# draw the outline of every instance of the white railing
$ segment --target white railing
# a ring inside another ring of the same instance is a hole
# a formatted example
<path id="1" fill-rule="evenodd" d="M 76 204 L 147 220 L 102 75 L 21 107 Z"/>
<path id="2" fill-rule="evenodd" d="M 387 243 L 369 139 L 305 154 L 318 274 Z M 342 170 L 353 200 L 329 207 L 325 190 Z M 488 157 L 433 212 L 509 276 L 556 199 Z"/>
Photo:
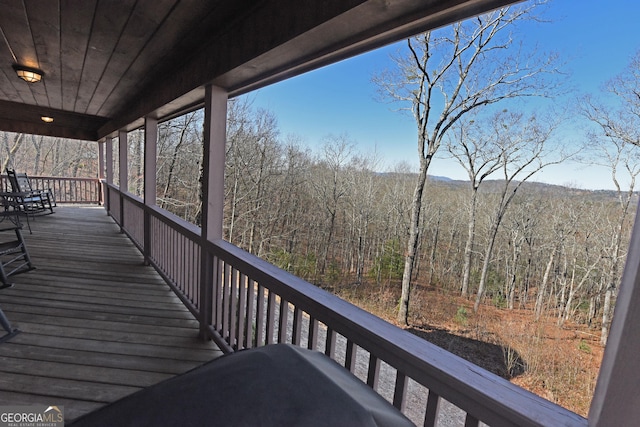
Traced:
<path id="1" fill-rule="evenodd" d="M 525 390 L 363 310 L 222 240 L 212 242 L 201 239 L 200 229 L 156 207 L 147 207 L 132 196 L 119 193 L 115 187 L 109 187 L 109 200 L 118 199 L 109 210 L 125 232 L 132 235 L 148 262 L 155 267 L 199 320 L 202 333 L 216 341 L 223 351 L 231 352 L 239 349 L 284 342 L 322 351 L 355 374 L 419 425 L 454 425 L 477 426 L 482 423 L 499 426 L 587 426 L 587 419 Z"/>

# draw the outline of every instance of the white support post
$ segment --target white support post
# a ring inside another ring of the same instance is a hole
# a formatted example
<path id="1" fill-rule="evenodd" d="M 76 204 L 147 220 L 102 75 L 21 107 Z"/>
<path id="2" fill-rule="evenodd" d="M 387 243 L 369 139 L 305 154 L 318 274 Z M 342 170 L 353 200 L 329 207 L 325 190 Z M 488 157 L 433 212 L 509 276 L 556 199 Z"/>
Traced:
<path id="1" fill-rule="evenodd" d="M 128 155 L 127 130 L 120 130 L 118 134 L 119 141 L 119 184 L 120 192 L 124 193 L 128 193 Z"/>
<path id="2" fill-rule="evenodd" d="M 152 241 L 151 240 L 151 216 L 148 207 L 156 205 L 157 171 L 156 167 L 157 157 L 157 148 L 158 122 L 156 118 L 149 117 L 145 117 L 144 138 L 144 203 L 145 207 L 144 212 L 144 225 L 143 254 L 146 265 L 150 263 Z"/>
<path id="3" fill-rule="evenodd" d="M 105 142 L 106 158 L 106 182 L 109 184 L 113 184 L 113 141 L 111 137 L 107 137 Z"/>
<path id="4" fill-rule="evenodd" d="M 101 183 L 101 187 L 103 202 L 106 209 L 107 213 L 111 212 L 112 207 L 110 198 L 110 194 L 109 185 L 113 185 L 113 141 L 112 137 L 106 137 L 104 145 L 105 151 L 105 167 L 104 169 L 106 185 Z"/>
<path id="5" fill-rule="evenodd" d="M 226 91 L 221 88 L 209 85 L 205 89 L 205 106 L 202 187 L 201 252 L 200 290 L 199 311 L 200 333 L 201 337 L 206 338 L 209 327 L 212 326 L 215 341 L 224 348 L 225 344 L 217 332 L 217 326 L 214 321 L 213 303 L 220 280 L 219 263 L 214 260 L 214 256 L 208 249 L 208 242 L 222 238 L 223 232 L 224 180 L 227 102 L 228 96 Z"/>
<path id="6" fill-rule="evenodd" d="M 99 157 L 98 162 L 98 177 L 99 181 L 104 179 L 105 169 L 105 142 L 106 141 L 102 140 L 98 142 L 98 149 L 99 147 L 98 153 Z"/>
<path id="7" fill-rule="evenodd" d="M 202 223 L 203 237 L 208 240 L 222 239 L 224 196 L 224 179 L 227 105 L 228 95 L 226 91 L 218 87 L 212 86 L 207 86 L 205 94 L 204 146 L 203 155 L 203 192 Z"/>
<path id="8" fill-rule="evenodd" d="M 118 140 L 119 148 L 118 150 L 119 158 L 119 220 L 121 231 L 124 231 L 125 227 L 125 218 L 124 211 L 125 207 L 123 194 L 128 193 L 128 147 L 127 134 L 126 130 L 120 130 L 118 133 L 119 142 Z"/>
<path id="9" fill-rule="evenodd" d="M 589 412 L 589 426 L 619 426 L 635 424 L 640 420 L 640 370 L 638 366 L 640 351 L 640 215 L 636 215 L 625 267 L 622 278 L 613 318 L 594 395 Z"/>
<path id="10" fill-rule="evenodd" d="M 105 198 L 104 187 L 102 184 L 105 174 L 105 140 L 98 141 L 98 148 L 99 148 L 98 152 L 99 156 L 98 167 L 98 176 L 99 184 L 98 182 L 99 202 L 100 204 L 104 204 Z"/>
<path id="11" fill-rule="evenodd" d="M 158 123 L 157 119 L 149 117 L 145 117 L 144 148 L 144 201 L 146 206 L 152 206 L 156 205 L 156 173 L 156 162 L 158 127 Z"/>

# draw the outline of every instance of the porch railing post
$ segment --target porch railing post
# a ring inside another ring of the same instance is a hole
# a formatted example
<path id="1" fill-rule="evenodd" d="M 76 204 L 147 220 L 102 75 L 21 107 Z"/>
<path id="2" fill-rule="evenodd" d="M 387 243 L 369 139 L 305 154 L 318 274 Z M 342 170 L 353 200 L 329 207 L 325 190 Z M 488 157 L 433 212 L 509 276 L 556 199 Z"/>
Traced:
<path id="1" fill-rule="evenodd" d="M 209 242 L 222 238 L 224 195 L 224 178 L 227 104 L 228 95 L 226 91 L 218 87 L 207 85 L 205 92 L 205 106 L 202 181 L 201 253 L 200 296 L 199 306 L 200 314 L 200 333 L 205 338 L 207 329 L 213 322 L 213 310 L 214 286 L 219 286 L 221 273 L 219 265 L 215 264 L 213 255 L 209 250 Z"/>
<path id="2" fill-rule="evenodd" d="M 118 132 L 119 146 L 118 152 L 119 156 L 119 180 L 120 214 L 119 212 L 120 220 L 120 226 L 122 232 L 125 228 L 124 203 L 123 194 L 128 192 L 128 151 L 127 134 L 126 130 L 121 130 Z"/>
<path id="3" fill-rule="evenodd" d="M 144 226 L 143 251 L 144 261 L 147 265 L 150 263 L 151 249 L 152 244 L 151 239 L 151 216 L 148 207 L 156 205 L 156 161 L 158 127 L 158 123 L 157 119 L 150 117 L 145 117 L 144 148 Z"/>
<path id="4" fill-rule="evenodd" d="M 110 197 L 109 184 L 113 184 L 113 141 L 111 137 L 107 137 L 105 142 L 106 156 L 106 169 L 105 167 L 106 180 L 107 186 L 103 185 L 102 189 L 104 192 L 103 201 L 104 199 L 107 212 L 111 212 L 111 206 Z"/>
<path id="5" fill-rule="evenodd" d="M 98 203 L 101 204 L 104 198 L 101 191 L 101 187 L 100 183 L 104 180 L 105 170 L 105 140 L 101 140 L 98 144 L 99 161 L 98 162 L 98 186 L 96 195 L 97 195 L 99 199 Z"/>

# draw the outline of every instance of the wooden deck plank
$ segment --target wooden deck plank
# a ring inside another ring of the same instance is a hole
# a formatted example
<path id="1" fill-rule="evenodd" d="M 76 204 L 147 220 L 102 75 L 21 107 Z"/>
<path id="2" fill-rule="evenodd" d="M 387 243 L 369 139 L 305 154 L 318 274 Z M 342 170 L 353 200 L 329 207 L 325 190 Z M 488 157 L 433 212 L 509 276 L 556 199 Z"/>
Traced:
<path id="1" fill-rule="evenodd" d="M 38 395 L 95 402 L 108 403 L 135 392 L 141 389 L 141 387 L 107 384 L 97 382 L 58 378 L 54 378 L 8 372 L 3 372 L 0 378 L 0 389 L 5 391 L 12 390 L 22 393 L 33 393 Z"/>
<path id="2" fill-rule="evenodd" d="M 215 350 L 179 347 L 159 346 L 149 344 L 131 343 L 125 344 L 96 339 L 90 339 L 63 337 L 51 337 L 49 336 L 23 332 L 12 338 L 11 343 L 24 344 L 52 348 L 98 352 L 114 355 L 129 355 L 165 358 L 171 360 L 181 360 L 193 362 L 194 367 L 199 365 L 220 355 Z"/>
<path id="3" fill-rule="evenodd" d="M 198 327 L 196 323 L 192 324 L 187 327 L 180 327 L 162 326 L 151 324 L 138 324 L 132 323 L 90 319 L 82 318 L 83 326 L 86 329 L 93 329 L 99 331 L 120 331 L 125 330 L 129 332 L 152 336 L 156 335 L 160 337 L 180 337 L 186 334 L 192 335 L 194 329 Z M 12 311 L 3 310 L 7 316 L 11 317 L 13 325 L 19 325 L 29 323 L 42 324 L 46 322 L 49 325 L 56 327 L 64 327 L 77 328 L 78 321 L 79 317 L 68 317 L 52 316 L 44 314 L 23 313 Z"/>
<path id="4" fill-rule="evenodd" d="M 0 290 L 0 306 L 21 333 L 0 345 L 0 401 L 4 404 L 43 404 L 64 406 L 67 422 L 140 389 L 191 369 L 222 354 L 213 343 L 201 341 L 198 337 L 198 323 L 154 270 L 143 264 L 143 257 L 101 207 L 58 207 L 53 215 L 41 216 L 31 221 L 32 234 L 24 230 L 25 240 L 36 269 L 13 277 L 14 288 Z"/>
<path id="5" fill-rule="evenodd" d="M 101 311 L 82 310 L 65 308 L 56 308 L 49 306 L 47 309 L 47 314 L 50 318 L 65 317 L 73 317 L 88 320 L 108 320 L 114 323 L 124 323 L 130 325 L 152 325 L 161 327 L 168 326 L 183 328 L 188 327 L 193 328 L 197 327 L 198 323 L 195 319 L 185 316 L 185 318 L 150 316 L 145 316 L 137 314 L 123 314 Z M 36 315 L 42 314 L 42 308 L 27 305 L 12 304 L 10 313 L 22 313 Z M 8 310 L 3 310 L 8 313 Z"/>
<path id="6" fill-rule="evenodd" d="M 153 372 L 172 374 L 178 374 L 193 368 L 193 362 L 176 359 L 171 359 L 169 364 L 165 358 L 119 354 L 116 358 L 113 354 L 70 349 L 42 347 L 11 343 L 0 347 L 0 357 L 21 357 L 25 359 L 70 363 L 75 363 L 79 365 L 108 367 L 141 371 L 149 370 Z"/>
<path id="7" fill-rule="evenodd" d="M 82 294 L 82 292 L 74 293 L 70 293 L 58 292 L 55 288 L 47 287 L 47 291 L 40 291 L 30 292 L 30 289 L 22 288 L 10 289 L 6 292 L 8 296 L 17 297 L 22 297 L 28 299 L 34 295 L 37 295 L 39 300 L 49 303 L 58 301 L 62 302 L 91 304 L 99 306 L 110 306 L 144 308 L 156 311 L 183 311 L 183 305 L 178 301 L 172 301 L 166 297 L 164 301 L 149 301 L 146 297 L 144 301 L 126 298 L 122 298 L 116 293 L 111 295 L 107 294 L 105 296 L 95 295 L 96 293 Z"/>
<path id="8" fill-rule="evenodd" d="M 190 313 L 176 310 L 161 312 L 152 308 L 140 307 L 136 307 L 101 304 L 92 304 L 88 302 L 81 304 L 77 301 L 41 300 L 33 300 L 33 298 L 10 295 L 0 297 L 0 302 L 3 308 L 6 304 L 7 309 L 10 309 L 12 303 L 30 304 L 35 307 L 40 307 L 41 310 L 45 310 L 50 307 L 74 309 L 83 308 L 86 310 L 98 310 L 110 313 L 114 313 L 135 315 L 135 314 L 148 316 L 171 317 L 186 319 L 193 319 Z"/>
<path id="9" fill-rule="evenodd" d="M 147 387 L 172 377 L 170 374 L 137 370 L 98 366 L 92 366 L 80 365 L 73 362 L 67 363 L 40 360 L 39 363 L 31 363 L 31 359 L 26 359 L 19 357 L 8 357 L 4 356 L 1 369 L 4 372 L 19 372 L 23 375 L 35 376 L 41 378 L 75 380 L 88 382 L 141 387 Z"/>

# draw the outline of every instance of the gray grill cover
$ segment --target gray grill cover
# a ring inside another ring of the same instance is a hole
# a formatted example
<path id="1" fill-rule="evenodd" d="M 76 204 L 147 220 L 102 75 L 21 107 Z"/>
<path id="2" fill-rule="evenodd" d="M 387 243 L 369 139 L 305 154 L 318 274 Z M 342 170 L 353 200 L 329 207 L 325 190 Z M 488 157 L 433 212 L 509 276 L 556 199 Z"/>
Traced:
<path id="1" fill-rule="evenodd" d="M 404 415 L 347 370 L 321 353 L 285 344 L 276 344 L 226 355 L 186 373 L 140 391 L 82 417 L 70 424 L 77 427 L 124 426 L 275 426 L 279 427 L 296 426 L 382 426 L 397 427 L 413 425 Z"/>

